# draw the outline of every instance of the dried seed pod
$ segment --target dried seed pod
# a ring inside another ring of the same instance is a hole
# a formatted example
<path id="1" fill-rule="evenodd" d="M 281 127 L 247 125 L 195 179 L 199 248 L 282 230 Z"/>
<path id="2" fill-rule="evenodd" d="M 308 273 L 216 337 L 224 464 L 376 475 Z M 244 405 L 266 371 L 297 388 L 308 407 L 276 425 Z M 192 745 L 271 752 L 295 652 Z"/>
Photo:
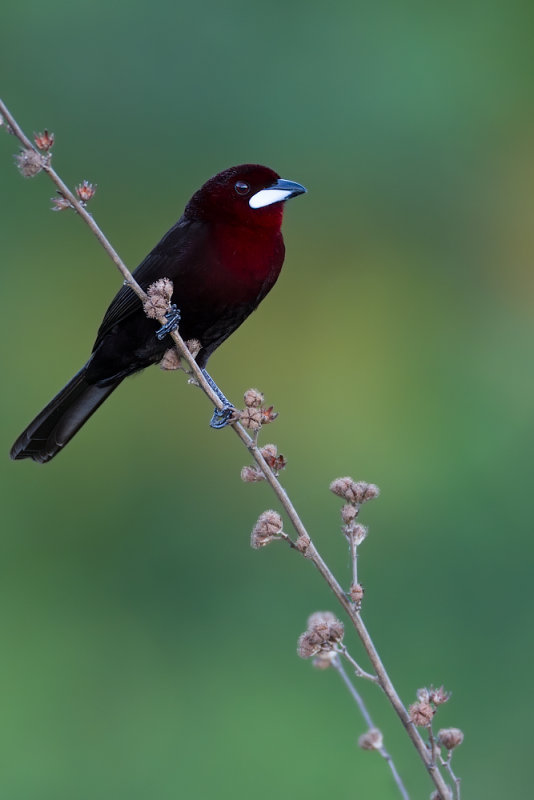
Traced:
<path id="1" fill-rule="evenodd" d="M 280 537 L 283 529 L 283 524 L 281 516 L 275 510 L 267 510 L 260 515 L 253 529 L 251 536 L 251 546 L 255 549 L 259 549 L 265 546 L 275 539 Z"/>
<path id="2" fill-rule="evenodd" d="M 438 735 L 438 742 L 449 751 L 460 745 L 463 742 L 464 736 L 463 732 L 457 728 L 448 728 L 439 730 Z"/>
<path id="3" fill-rule="evenodd" d="M 22 149 L 19 154 L 14 156 L 15 162 L 18 169 L 22 176 L 27 178 L 36 176 L 40 172 L 41 172 L 45 164 L 45 161 L 42 155 L 30 148 L 26 149 Z"/>
<path id="4" fill-rule="evenodd" d="M 383 735 L 380 730 L 376 728 L 372 728 L 358 738 L 358 745 L 365 750 L 380 750 L 383 746 Z"/>
<path id="5" fill-rule="evenodd" d="M 244 400 L 245 406 L 249 407 L 260 408 L 264 401 L 264 396 L 259 390 L 251 388 L 245 392 L 244 396 Z"/>
<path id="6" fill-rule="evenodd" d="M 410 719 L 415 726 L 422 727 L 426 727 L 431 724 L 435 711 L 433 707 L 428 702 L 419 701 L 410 706 L 409 711 Z"/>
<path id="7" fill-rule="evenodd" d="M 241 413 L 239 419 L 240 422 L 246 429 L 254 432 L 260 429 L 262 422 L 262 413 L 260 409 L 251 407 L 246 407 Z"/>

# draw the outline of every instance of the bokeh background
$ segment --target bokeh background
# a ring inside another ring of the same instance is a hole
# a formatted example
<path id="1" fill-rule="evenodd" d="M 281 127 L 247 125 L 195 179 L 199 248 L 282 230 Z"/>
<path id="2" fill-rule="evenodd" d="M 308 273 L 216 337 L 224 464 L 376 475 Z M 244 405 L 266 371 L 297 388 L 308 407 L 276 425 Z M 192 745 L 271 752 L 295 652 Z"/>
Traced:
<path id="1" fill-rule="evenodd" d="M 439 713 L 436 726 L 459 725 L 467 738 L 455 758 L 465 797 L 524 796 L 530 775 L 532 619 L 533 342 L 534 10 L 531 2 L 269 2 L 31 2 L 4 0 L 0 36 L 1 94 L 29 133 L 48 127 L 56 133 L 55 166 L 71 185 L 85 178 L 99 185 L 91 210 L 132 268 L 179 216 L 189 196 L 207 177 L 231 164 L 257 160 L 306 185 L 310 193 L 288 205 L 285 222 L 287 260 L 278 285 L 259 310 L 212 359 L 210 370 L 232 399 L 258 385 L 281 413 L 262 441 L 275 441 L 290 463 L 282 479 L 329 564 L 346 582 L 349 560 L 339 531 L 338 502 L 328 491 L 328 481 L 345 473 L 380 484 L 382 494 L 361 515 L 372 531 L 361 552 L 360 571 L 366 590 L 364 617 L 406 703 L 420 686 L 444 683 L 454 697 Z M 11 164 L 16 141 L 0 136 L 3 388 L 1 395 L 1 533 L 0 796 L 16 800 L 187 798 L 398 797 L 383 761 L 356 748 L 363 726 L 336 674 L 316 671 L 294 653 L 308 613 L 336 605 L 311 565 L 277 544 L 259 553 L 249 549 L 249 531 L 261 511 L 276 504 L 265 485 L 244 485 L 238 475 L 247 457 L 232 433 L 209 430 L 210 405 L 179 375 L 153 369 L 125 383 L 60 457 L 49 466 L 9 462 L 7 452 L 16 435 L 85 360 L 102 313 L 121 282 L 97 243 L 73 215 L 48 211 L 53 187 L 44 176 L 24 181 Z M 376 689 L 361 687 L 414 798 L 430 796 L 431 786 L 400 726 Z M 347 634 L 353 655 L 365 662 L 355 637 Z"/>

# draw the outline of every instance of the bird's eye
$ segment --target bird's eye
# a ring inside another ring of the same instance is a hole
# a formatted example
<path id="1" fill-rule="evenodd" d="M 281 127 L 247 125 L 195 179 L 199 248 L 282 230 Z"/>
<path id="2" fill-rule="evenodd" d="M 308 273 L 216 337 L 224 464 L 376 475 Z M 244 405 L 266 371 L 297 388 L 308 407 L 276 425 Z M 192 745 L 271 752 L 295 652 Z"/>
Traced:
<path id="1" fill-rule="evenodd" d="M 241 195 L 244 195 L 248 193 L 250 189 L 250 187 L 247 183 L 242 181 L 239 181 L 235 183 L 235 187 L 234 187 L 236 192 Z"/>

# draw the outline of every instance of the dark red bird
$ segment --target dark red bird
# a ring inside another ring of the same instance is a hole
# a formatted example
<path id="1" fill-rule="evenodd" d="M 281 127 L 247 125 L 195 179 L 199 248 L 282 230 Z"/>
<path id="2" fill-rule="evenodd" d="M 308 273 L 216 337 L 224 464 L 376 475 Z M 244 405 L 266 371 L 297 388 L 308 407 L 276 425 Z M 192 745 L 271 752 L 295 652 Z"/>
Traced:
<path id="1" fill-rule="evenodd" d="M 184 340 L 197 339 L 202 346 L 195 360 L 204 369 L 210 355 L 252 312 L 275 284 L 283 263 L 285 251 L 281 230 L 284 201 L 306 191 L 300 184 L 280 179 L 274 171 L 264 166 L 247 164 L 228 169 L 211 178 L 193 195 L 180 218 L 132 274 L 144 289 L 160 278 L 167 277 L 175 284 L 172 300 L 181 313 L 179 331 Z M 52 400 L 17 439 L 10 452 L 12 459 L 30 458 L 39 462 L 48 462 L 64 447 L 92 414 L 126 377 L 159 361 L 172 344 L 170 337 L 157 338 L 158 323 L 146 317 L 138 298 L 129 287 L 123 287 L 117 294 L 105 314 L 88 362 Z M 212 425 L 220 428 L 226 420 L 215 415 Z"/>

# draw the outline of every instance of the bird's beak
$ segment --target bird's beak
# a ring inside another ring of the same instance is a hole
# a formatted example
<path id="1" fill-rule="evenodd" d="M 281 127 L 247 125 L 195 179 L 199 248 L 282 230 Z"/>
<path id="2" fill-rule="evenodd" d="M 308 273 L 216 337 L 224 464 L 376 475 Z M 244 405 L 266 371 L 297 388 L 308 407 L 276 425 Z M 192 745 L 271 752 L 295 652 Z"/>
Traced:
<path id="1" fill-rule="evenodd" d="M 249 201 L 249 206 L 254 209 L 261 208 L 276 203 L 281 202 L 308 191 L 300 184 L 292 181 L 279 179 L 268 187 L 259 191 L 252 195 Z"/>

